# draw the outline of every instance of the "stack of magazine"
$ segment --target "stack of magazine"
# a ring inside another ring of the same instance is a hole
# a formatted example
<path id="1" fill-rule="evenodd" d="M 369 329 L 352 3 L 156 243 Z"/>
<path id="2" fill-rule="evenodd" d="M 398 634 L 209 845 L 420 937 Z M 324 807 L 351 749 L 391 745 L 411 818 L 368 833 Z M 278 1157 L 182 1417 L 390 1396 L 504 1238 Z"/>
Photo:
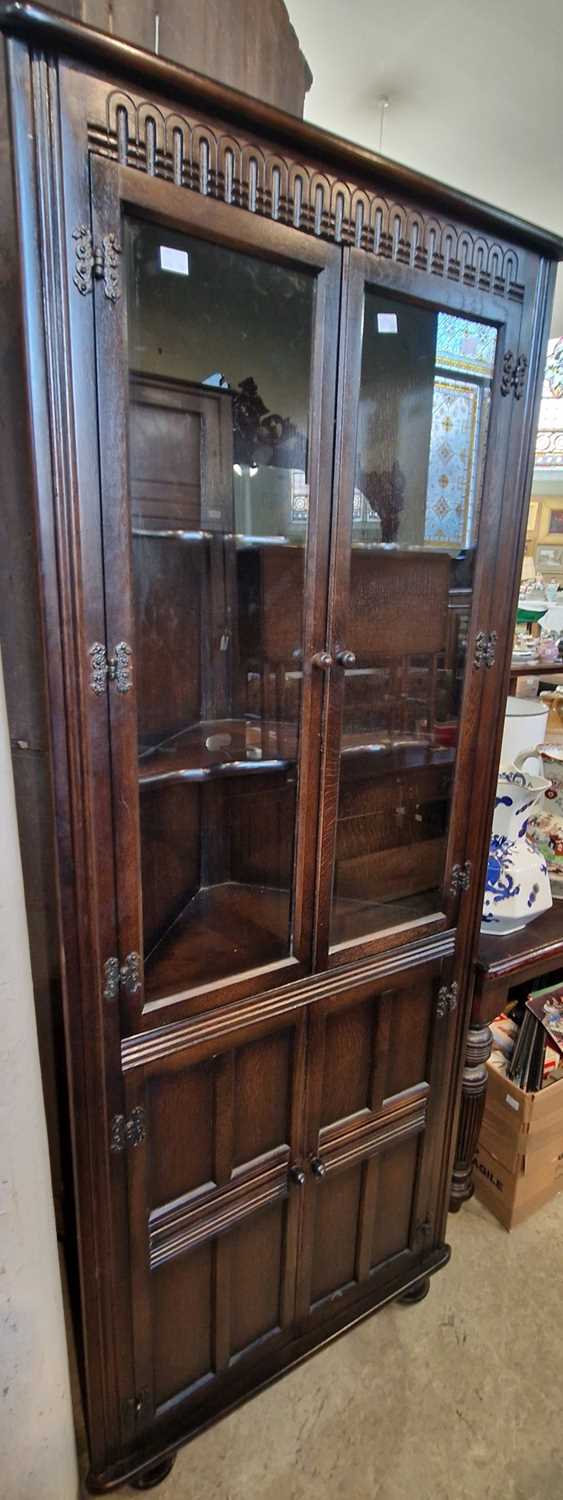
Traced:
<path id="1" fill-rule="evenodd" d="M 525 1092 L 538 1092 L 549 1078 L 546 1068 L 548 1054 L 556 1053 L 558 1064 L 563 1056 L 563 985 L 555 987 L 549 986 L 530 995 L 526 1003 L 522 1024 L 507 1069 L 507 1077 Z"/>

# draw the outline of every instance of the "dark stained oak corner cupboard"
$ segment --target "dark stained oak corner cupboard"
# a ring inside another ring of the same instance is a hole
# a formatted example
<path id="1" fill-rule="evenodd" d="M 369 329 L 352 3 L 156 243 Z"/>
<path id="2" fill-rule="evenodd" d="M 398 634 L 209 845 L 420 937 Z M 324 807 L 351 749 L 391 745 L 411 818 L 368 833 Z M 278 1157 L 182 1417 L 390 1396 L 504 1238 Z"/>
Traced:
<path id="1" fill-rule="evenodd" d="M 82 1307 L 84 1381 L 93 1488 L 107 1488 L 142 1470 L 156 1481 L 176 1445 L 367 1313 L 396 1296 L 419 1296 L 448 1255 L 445 1226 L 469 998 L 523 534 L 538 384 L 560 241 L 228 89 L 28 4 L 1 7 L 8 75 L 23 336 L 10 378 L 26 393 L 27 425 L 9 468 L 34 490 L 51 740 L 59 918 Z"/>

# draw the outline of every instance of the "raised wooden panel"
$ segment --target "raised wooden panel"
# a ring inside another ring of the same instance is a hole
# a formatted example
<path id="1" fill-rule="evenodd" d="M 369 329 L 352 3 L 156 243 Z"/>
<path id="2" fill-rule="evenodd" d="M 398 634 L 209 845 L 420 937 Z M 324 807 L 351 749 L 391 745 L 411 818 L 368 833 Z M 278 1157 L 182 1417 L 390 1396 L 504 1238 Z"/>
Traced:
<path id="1" fill-rule="evenodd" d="M 210 1373 L 212 1368 L 211 1320 L 214 1250 L 212 1245 L 206 1244 L 197 1248 L 184 1258 L 161 1265 L 152 1274 L 154 1370 L 154 1402 L 159 1406 Z"/>
<path id="2" fill-rule="evenodd" d="M 374 1029 L 376 1025 L 375 1004 L 363 1001 L 328 1015 L 325 1027 L 323 1085 L 321 1111 L 321 1128 L 370 1107 L 370 1084 L 373 1066 Z"/>
<path id="3" fill-rule="evenodd" d="M 421 1097 L 429 1092 L 429 1038 L 435 999 L 436 982 L 434 974 L 425 973 L 407 985 L 403 982 L 395 989 L 371 991 L 367 989 L 360 1000 L 343 995 L 319 1008 L 313 1023 L 315 1034 L 316 1093 L 311 1095 L 310 1136 L 312 1149 L 318 1142 L 336 1139 L 345 1128 L 362 1125 L 365 1118 L 376 1120 L 380 1112 L 401 1107 L 406 1091 L 419 1090 Z"/>
<path id="4" fill-rule="evenodd" d="M 314 1185 L 313 1191 L 316 1195 L 315 1210 L 315 1224 L 311 1289 L 311 1302 L 316 1302 L 353 1282 L 355 1273 L 359 1210 L 361 1197 L 362 1165 L 358 1164 L 349 1170 L 329 1176 L 326 1180 Z"/>
<path id="5" fill-rule="evenodd" d="M 234 1113 L 234 1148 L 233 1157 L 235 1166 L 259 1157 L 281 1145 L 289 1144 L 291 1132 L 291 1097 L 292 1039 L 290 1031 L 283 1031 L 253 1042 L 239 1051 L 235 1060 Z"/>
<path id="6" fill-rule="evenodd" d="M 206 1059 L 196 1066 L 166 1078 L 155 1077 L 150 1080 L 147 1091 L 149 1176 L 148 1189 L 151 1207 L 168 1202 L 214 1181 L 214 1068 L 212 1059 Z"/>
<path id="7" fill-rule="evenodd" d="M 407 990 L 397 992 L 393 999 L 390 1046 L 388 1052 L 383 1084 L 384 1099 L 389 1100 L 407 1090 L 429 1081 L 429 1040 L 435 990 L 435 983 L 430 979 L 421 979 Z"/>
<path id="8" fill-rule="evenodd" d="M 282 1286 L 286 1204 L 282 1202 L 273 1204 L 254 1217 L 245 1221 L 228 1236 L 231 1291 L 231 1324 L 230 1354 L 233 1359 L 258 1340 L 275 1331 L 281 1326 L 282 1316 L 281 1290 Z"/>
<path id="9" fill-rule="evenodd" d="M 202 424 L 200 414 L 147 403 L 139 399 L 131 402 L 129 436 L 130 441 L 132 509 L 134 519 L 167 526 L 180 525 L 184 528 L 195 530 L 201 527 L 201 498 Z M 166 469 L 161 461 L 166 452 Z"/>
<path id="10" fill-rule="evenodd" d="M 147 377 L 132 375 L 129 414 L 130 486 L 133 526 L 141 530 L 175 526 L 187 531 L 196 531 L 205 526 L 217 529 L 233 516 L 229 482 L 232 459 L 232 413 L 229 395 L 212 388 L 203 391 L 183 381 L 164 379 L 152 374 Z"/>
<path id="11" fill-rule="evenodd" d="M 411 1235 L 413 1206 L 420 1141 L 419 1137 L 411 1137 L 385 1153 L 374 1163 L 377 1173 L 375 1210 L 370 1250 L 370 1265 L 373 1269 L 392 1256 L 408 1249 Z"/>

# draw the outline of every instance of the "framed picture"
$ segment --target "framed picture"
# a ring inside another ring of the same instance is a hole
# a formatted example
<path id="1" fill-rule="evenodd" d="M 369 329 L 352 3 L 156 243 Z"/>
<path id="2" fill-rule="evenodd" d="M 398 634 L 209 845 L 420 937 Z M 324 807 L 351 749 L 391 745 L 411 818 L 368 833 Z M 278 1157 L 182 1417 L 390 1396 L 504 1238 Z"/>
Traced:
<path id="1" fill-rule="evenodd" d="M 544 574 L 548 572 L 556 572 L 563 569 L 563 545 L 554 546 L 540 545 L 536 549 L 536 566 L 538 570 Z"/>
<path id="2" fill-rule="evenodd" d="M 530 500 L 527 522 L 527 535 L 531 535 L 535 533 L 537 520 L 538 506 L 538 501 Z"/>
<path id="3" fill-rule="evenodd" d="M 548 531 L 550 535 L 555 534 L 563 535 L 563 509 L 554 509 L 550 510 L 549 525 Z"/>

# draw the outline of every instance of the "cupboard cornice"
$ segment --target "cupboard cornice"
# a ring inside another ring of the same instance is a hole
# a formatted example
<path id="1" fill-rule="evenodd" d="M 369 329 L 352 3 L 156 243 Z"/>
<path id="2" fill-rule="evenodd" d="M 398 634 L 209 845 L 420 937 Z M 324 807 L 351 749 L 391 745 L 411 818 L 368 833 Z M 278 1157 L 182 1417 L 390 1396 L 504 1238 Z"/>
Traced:
<path id="1" fill-rule="evenodd" d="M 563 257 L 563 240 L 557 235 L 396 162 L 208 78 L 121 40 L 24 0 L 0 0 L 0 29 L 52 52 L 78 59 L 81 63 L 148 87 L 156 94 L 173 97 L 180 104 L 194 105 L 254 131 L 284 147 L 297 145 L 313 159 L 346 175 L 340 187 L 347 191 L 349 175 L 360 184 L 375 180 L 384 193 L 409 199 L 420 197 L 438 213 L 451 215 L 476 228 L 483 228 L 556 259 Z"/>

